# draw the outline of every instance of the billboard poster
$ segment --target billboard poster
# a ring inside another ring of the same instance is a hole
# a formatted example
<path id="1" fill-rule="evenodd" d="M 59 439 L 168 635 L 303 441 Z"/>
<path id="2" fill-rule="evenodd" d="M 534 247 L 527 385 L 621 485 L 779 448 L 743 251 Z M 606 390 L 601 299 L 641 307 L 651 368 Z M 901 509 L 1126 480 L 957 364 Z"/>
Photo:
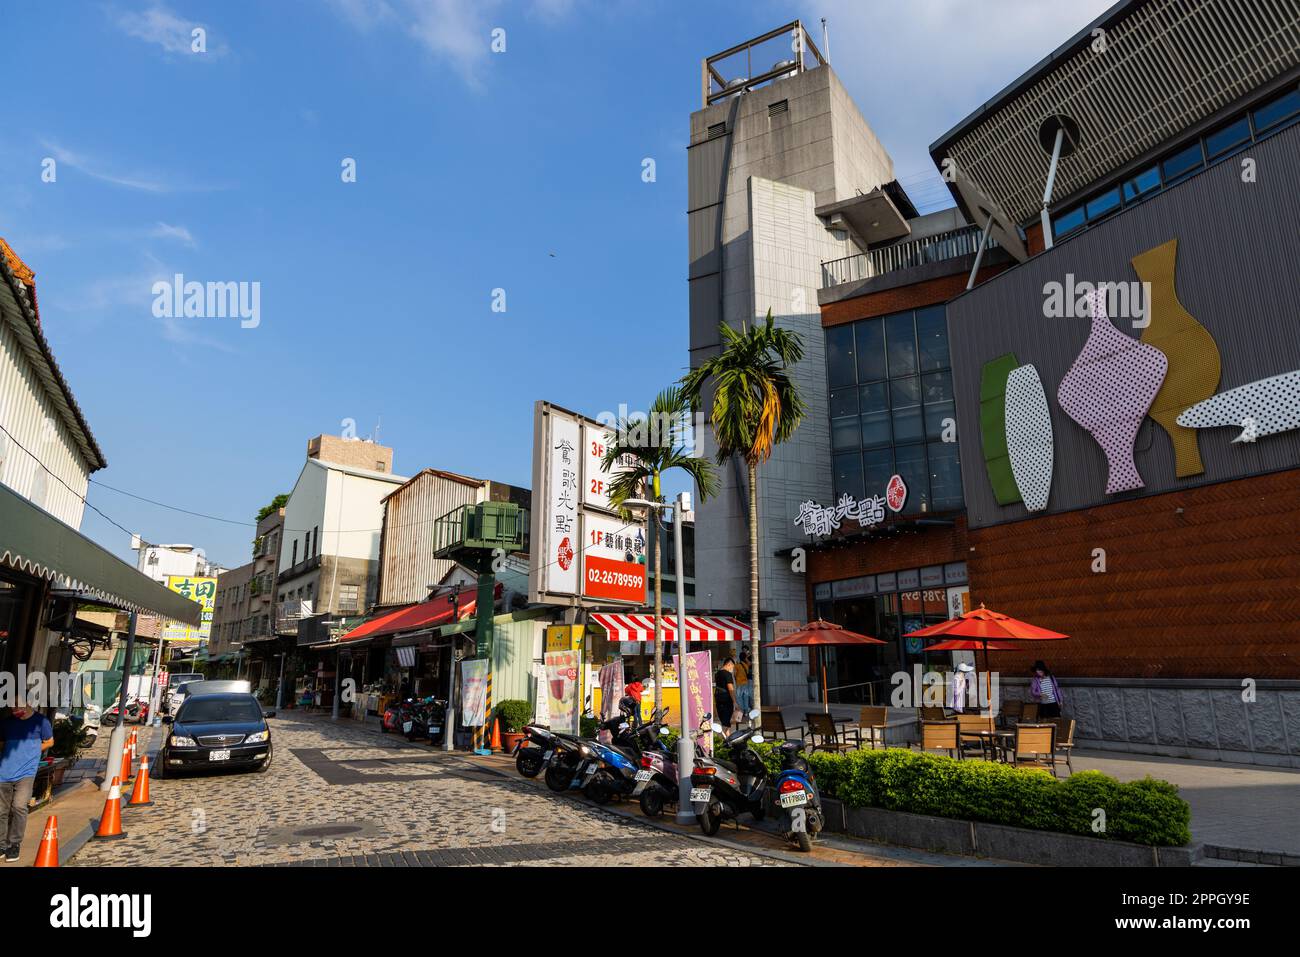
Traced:
<path id="1" fill-rule="evenodd" d="M 609 487 L 610 473 L 601 466 L 612 433 L 608 426 L 540 400 L 535 406 L 533 464 L 534 502 L 530 540 L 543 544 L 530 575 L 530 597 L 533 602 L 573 606 L 640 605 L 646 600 L 645 521 L 623 521 L 610 506 Z"/>
<path id="2" fill-rule="evenodd" d="M 678 657 L 673 655 L 673 666 L 680 676 L 680 687 L 687 726 L 693 729 L 698 728 L 704 715 L 714 713 L 712 656 L 710 651 L 687 652 L 684 671 L 678 667 Z M 713 735 L 711 731 L 696 738 L 695 747 L 707 754 L 712 754 Z"/>
<path id="3" fill-rule="evenodd" d="M 556 732 L 578 734 L 580 705 L 579 671 L 582 667 L 580 653 L 573 650 L 568 651 L 546 652 L 544 656 L 548 702 L 548 710 L 551 720 L 551 730 Z"/>
<path id="4" fill-rule="evenodd" d="M 172 621 L 167 622 L 160 637 L 164 640 L 184 644 L 195 644 L 209 639 L 214 612 L 217 578 L 182 576 L 167 576 L 166 587 L 188 599 L 197 602 L 202 606 L 201 623 L 196 627 Z"/>
<path id="5" fill-rule="evenodd" d="M 583 595 L 587 598 L 638 603 L 643 602 L 646 592 L 646 542 L 644 528 L 638 523 L 629 523 L 621 519 L 592 513 L 585 518 L 586 535 L 583 559 Z"/>
<path id="6" fill-rule="evenodd" d="M 466 659 L 461 662 L 462 688 L 462 725 L 468 727 L 479 727 L 486 723 L 486 704 L 487 682 L 489 661 L 485 659 Z"/>

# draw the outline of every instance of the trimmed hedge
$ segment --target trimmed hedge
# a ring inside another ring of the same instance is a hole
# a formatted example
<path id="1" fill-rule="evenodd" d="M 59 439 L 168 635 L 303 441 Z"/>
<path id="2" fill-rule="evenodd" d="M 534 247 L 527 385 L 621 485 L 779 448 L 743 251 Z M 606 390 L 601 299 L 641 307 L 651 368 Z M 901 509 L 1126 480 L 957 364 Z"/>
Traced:
<path id="1" fill-rule="evenodd" d="M 807 756 L 821 794 L 852 807 L 875 807 L 889 810 L 1125 841 L 1151 846 L 1181 846 L 1190 842 L 1190 806 L 1178 796 L 1176 785 L 1150 778 L 1123 783 L 1097 771 L 1082 771 L 1060 780 L 1043 770 L 976 760 L 962 760 L 897 748 L 841 753 L 815 752 Z M 774 773 L 779 770 L 779 759 L 772 744 L 752 745 Z M 1105 831 L 1093 831 L 1095 808 L 1105 811 Z"/>

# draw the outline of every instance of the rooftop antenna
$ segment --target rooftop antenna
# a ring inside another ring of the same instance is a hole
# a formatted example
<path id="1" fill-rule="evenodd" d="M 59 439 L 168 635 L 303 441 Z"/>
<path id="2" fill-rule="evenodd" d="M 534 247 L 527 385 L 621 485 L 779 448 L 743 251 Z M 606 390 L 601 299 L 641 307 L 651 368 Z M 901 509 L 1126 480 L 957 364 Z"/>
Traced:
<path id="1" fill-rule="evenodd" d="M 381 415 L 377 417 L 376 425 L 372 433 L 371 438 L 371 442 L 375 444 L 379 444 L 380 429 L 382 421 L 382 417 Z"/>
<path id="2" fill-rule="evenodd" d="M 823 54 L 826 65 L 830 66 L 831 60 L 827 21 L 825 17 L 820 18 L 822 28 L 823 40 Z"/>

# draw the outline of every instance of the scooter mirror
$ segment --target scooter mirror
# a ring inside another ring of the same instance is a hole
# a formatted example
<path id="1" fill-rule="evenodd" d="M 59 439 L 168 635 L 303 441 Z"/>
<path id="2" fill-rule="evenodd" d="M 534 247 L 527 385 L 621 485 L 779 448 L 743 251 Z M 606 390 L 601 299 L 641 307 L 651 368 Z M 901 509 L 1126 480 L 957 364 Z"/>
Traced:
<path id="1" fill-rule="evenodd" d="M 659 732 L 660 736 L 667 736 L 671 734 L 671 729 L 665 725 L 660 727 Z"/>
<path id="2" fill-rule="evenodd" d="M 761 717 L 761 713 L 758 709 L 754 709 L 749 712 L 748 717 L 752 720 L 756 720 Z"/>
<path id="3" fill-rule="evenodd" d="M 756 744 L 760 744 L 764 743 L 763 735 L 759 734 L 752 735 L 751 741 Z"/>
<path id="4" fill-rule="evenodd" d="M 711 727 L 712 731 L 719 734 L 723 732 L 723 728 L 718 722 L 712 722 Z"/>

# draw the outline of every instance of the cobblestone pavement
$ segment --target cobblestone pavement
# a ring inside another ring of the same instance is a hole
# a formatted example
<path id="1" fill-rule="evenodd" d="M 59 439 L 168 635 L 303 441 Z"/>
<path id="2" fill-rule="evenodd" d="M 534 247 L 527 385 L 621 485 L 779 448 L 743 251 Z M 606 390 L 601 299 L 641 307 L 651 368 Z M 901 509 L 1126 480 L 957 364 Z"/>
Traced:
<path id="1" fill-rule="evenodd" d="M 539 790 L 532 782 L 462 755 L 443 755 L 367 729 L 338 725 L 322 718 L 285 715 L 273 720 L 274 764 L 267 773 L 225 771 L 151 782 L 154 807 L 122 811 L 126 840 L 87 843 L 70 862 L 73 866 L 148 865 L 329 865 L 433 864 L 631 866 L 783 866 L 788 861 L 661 830 L 585 803 Z"/>

